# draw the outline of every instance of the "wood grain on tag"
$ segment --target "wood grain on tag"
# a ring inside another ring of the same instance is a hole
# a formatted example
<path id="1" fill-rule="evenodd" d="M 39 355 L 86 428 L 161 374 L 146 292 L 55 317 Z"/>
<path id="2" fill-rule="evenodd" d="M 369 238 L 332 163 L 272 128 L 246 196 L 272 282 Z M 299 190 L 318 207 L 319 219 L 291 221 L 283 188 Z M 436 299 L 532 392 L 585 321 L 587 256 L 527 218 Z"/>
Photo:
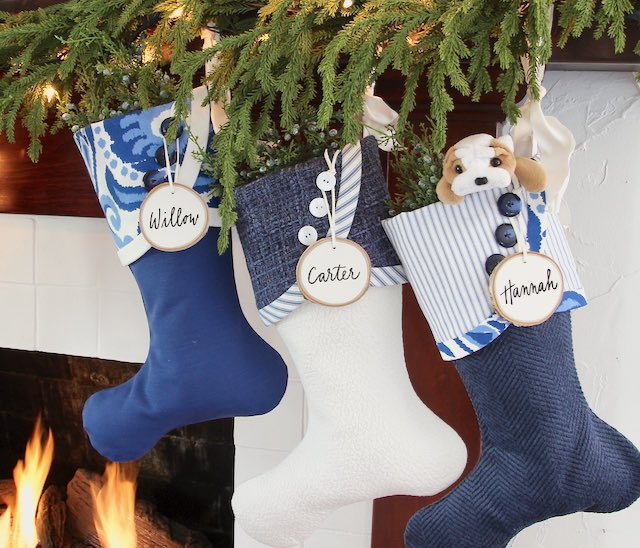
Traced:
<path id="1" fill-rule="evenodd" d="M 342 238 L 336 238 L 334 249 L 331 238 L 325 238 L 310 246 L 303 254 L 298 262 L 296 272 L 297 283 L 305 298 L 313 302 L 327 306 L 343 306 L 353 303 L 362 297 L 369 287 L 371 272 L 371 263 L 368 254 L 358 243 Z"/>
<path id="2" fill-rule="evenodd" d="M 503 260 L 494 270 L 490 278 L 490 294 L 497 313 L 512 324 L 523 327 L 541 324 L 553 315 L 562 301 L 564 290 L 564 283 L 561 269 L 554 260 L 547 256 L 536 252 L 528 252 L 525 260 L 522 253 L 515 254 Z"/>
<path id="3" fill-rule="evenodd" d="M 208 207 L 199 194 L 189 187 L 174 183 L 173 192 L 169 183 L 164 183 L 151 190 L 141 205 L 139 223 L 143 236 L 156 249 L 169 252 L 184 250 L 194 245 L 203 238 L 209 228 Z"/>

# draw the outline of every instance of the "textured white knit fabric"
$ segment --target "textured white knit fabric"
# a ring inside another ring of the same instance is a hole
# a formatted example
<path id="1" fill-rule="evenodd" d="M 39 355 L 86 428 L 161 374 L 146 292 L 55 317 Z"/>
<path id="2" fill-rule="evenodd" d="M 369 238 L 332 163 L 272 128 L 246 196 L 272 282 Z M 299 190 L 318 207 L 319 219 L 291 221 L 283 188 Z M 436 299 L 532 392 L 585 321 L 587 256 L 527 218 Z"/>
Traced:
<path id="1" fill-rule="evenodd" d="M 246 532 L 260 542 L 279 548 L 297 545 L 310 535 L 336 508 L 359 501 L 399 494 L 424 496 L 437 494 L 456 481 L 465 467 L 467 454 L 464 443 L 454 431 L 425 406 L 415 393 L 409 380 L 404 359 L 401 322 L 402 288 L 398 285 L 371 289 L 359 301 L 346 307 L 326 307 L 306 301 L 294 312 L 276 325 L 295 362 L 308 399 L 309 420 L 307 433 L 300 445 L 276 468 L 237 487 L 232 503 L 237 522 Z"/>

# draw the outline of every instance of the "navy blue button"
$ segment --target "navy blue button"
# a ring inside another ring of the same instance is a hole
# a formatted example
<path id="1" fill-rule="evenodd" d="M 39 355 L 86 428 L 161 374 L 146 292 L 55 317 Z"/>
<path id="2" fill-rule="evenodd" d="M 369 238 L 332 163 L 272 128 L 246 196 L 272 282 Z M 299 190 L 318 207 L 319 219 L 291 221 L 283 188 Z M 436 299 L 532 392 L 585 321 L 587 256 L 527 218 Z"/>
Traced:
<path id="1" fill-rule="evenodd" d="M 520 197 L 513 193 L 506 193 L 501 195 L 497 202 L 500 213 L 505 216 L 509 217 L 513 217 L 517 215 L 521 212 L 522 207 L 522 203 Z"/>
<path id="2" fill-rule="evenodd" d="M 171 117 L 164 119 L 160 126 L 160 130 L 162 134 L 162 135 L 166 135 L 172 122 L 174 121 L 174 117 Z M 183 132 L 183 125 L 179 125 L 177 133 L 177 137 L 181 136 Z"/>
<path id="3" fill-rule="evenodd" d="M 509 248 L 515 246 L 517 242 L 517 238 L 513 227 L 511 224 L 505 223 L 498 226 L 495 232 L 495 236 L 497 241 L 502 247 Z"/>
<path id="4" fill-rule="evenodd" d="M 485 263 L 485 267 L 486 273 L 490 275 L 496 267 L 505 257 L 500 254 L 493 254 L 487 258 Z"/>
<path id="5" fill-rule="evenodd" d="M 166 167 L 166 161 L 164 149 L 164 146 L 159 146 L 155 153 L 155 159 L 159 166 Z M 177 155 L 176 150 L 171 150 L 170 148 L 169 153 L 169 162 L 171 166 L 177 161 Z"/>
<path id="6" fill-rule="evenodd" d="M 144 186 L 147 190 L 151 190 L 160 184 L 166 182 L 166 178 L 160 171 L 156 170 L 150 170 L 144 174 L 143 179 Z"/>

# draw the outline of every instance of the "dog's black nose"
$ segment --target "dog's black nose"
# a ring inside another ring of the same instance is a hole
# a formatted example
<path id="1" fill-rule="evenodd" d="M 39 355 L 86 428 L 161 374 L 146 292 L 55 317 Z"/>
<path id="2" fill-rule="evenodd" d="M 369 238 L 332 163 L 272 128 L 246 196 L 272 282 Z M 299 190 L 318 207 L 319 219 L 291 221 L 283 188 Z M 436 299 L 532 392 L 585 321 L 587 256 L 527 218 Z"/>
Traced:
<path id="1" fill-rule="evenodd" d="M 479 186 L 481 186 L 487 184 L 488 181 L 487 177 L 477 177 L 475 180 L 475 184 Z"/>

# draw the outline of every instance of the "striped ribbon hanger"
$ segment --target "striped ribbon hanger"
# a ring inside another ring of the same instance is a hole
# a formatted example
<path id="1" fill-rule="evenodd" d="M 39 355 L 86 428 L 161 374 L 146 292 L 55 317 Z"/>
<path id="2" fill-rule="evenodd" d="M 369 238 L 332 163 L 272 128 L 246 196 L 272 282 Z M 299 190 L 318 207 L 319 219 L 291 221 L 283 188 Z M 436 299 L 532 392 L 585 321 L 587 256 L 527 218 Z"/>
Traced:
<path id="1" fill-rule="evenodd" d="M 360 142 L 353 145 L 348 145 L 341 151 L 342 161 L 341 177 L 335 211 L 335 217 L 336 237 L 347 239 L 354 220 L 359 200 L 362 175 L 362 154 Z M 305 299 L 297 284 L 295 283 L 279 297 L 258 311 L 265 325 L 276 323 L 284 318 L 302 304 Z M 372 267 L 370 286 L 379 287 L 407 283 L 407 278 L 401 265 L 394 266 Z M 330 229 L 325 236 L 330 237 Z"/>

